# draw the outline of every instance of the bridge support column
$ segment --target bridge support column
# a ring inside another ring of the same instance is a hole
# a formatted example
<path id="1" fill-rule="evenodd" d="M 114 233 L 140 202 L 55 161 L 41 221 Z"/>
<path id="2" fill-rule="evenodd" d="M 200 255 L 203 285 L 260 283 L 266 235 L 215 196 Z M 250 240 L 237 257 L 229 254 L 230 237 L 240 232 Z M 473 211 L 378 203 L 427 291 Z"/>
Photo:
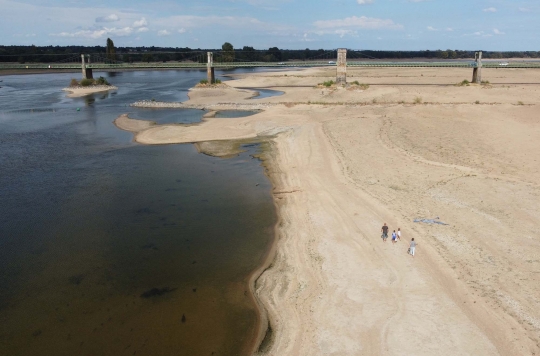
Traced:
<path id="1" fill-rule="evenodd" d="M 347 61 L 346 59 L 347 51 L 346 49 L 345 49 L 338 49 L 337 58 L 337 64 L 336 85 L 346 86 L 346 83 Z"/>
<path id="2" fill-rule="evenodd" d="M 81 54 L 82 64 L 82 79 L 93 79 L 93 72 L 91 68 L 87 68 L 87 67 L 85 63 L 85 55 L 83 54 Z M 88 54 L 88 64 L 90 64 L 90 57 Z"/>
<path id="3" fill-rule="evenodd" d="M 473 72 L 472 83 L 481 84 L 482 80 L 482 51 L 480 51 L 475 53 L 475 60 L 476 66 L 473 70 Z"/>
<path id="4" fill-rule="evenodd" d="M 207 79 L 209 84 L 214 84 L 215 82 L 215 73 L 213 63 L 213 53 L 211 52 L 207 52 L 207 56 L 208 60 L 207 65 Z"/>

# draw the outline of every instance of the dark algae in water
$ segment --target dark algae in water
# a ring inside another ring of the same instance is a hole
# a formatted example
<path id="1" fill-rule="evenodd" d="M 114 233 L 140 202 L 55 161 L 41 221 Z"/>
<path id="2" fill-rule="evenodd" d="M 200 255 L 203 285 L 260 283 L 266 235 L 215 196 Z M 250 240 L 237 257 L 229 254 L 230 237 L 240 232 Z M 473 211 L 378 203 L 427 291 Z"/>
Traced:
<path id="1" fill-rule="evenodd" d="M 193 145 L 144 146 L 133 143 L 131 134 L 117 129 L 112 122 L 133 102 L 150 97 L 165 101 L 183 100 L 186 91 L 206 75 L 203 71 L 149 71 L 118 73 L 111 81 L 119 88 L 116 95 L 94 96 L 92 100 L 67 98 L 61 90 L 74 74 L 4 76 L 5 91 L 0 107 L 0 355 L 53 355 L 57 356 L 134 355 L 248 355 L 256 336 L 259 311 L 249 294 L 248 277 L 262 262 L 273 239 L 273 229 L 276 220 L 270 185 L 258 160 L 251 159 L 259 150 L 258 146 L 244 147 L 240 154 L 226 160 L 199 153 Z M 144 118 L 146 112 L 133 109 L 134 116 Z"/>

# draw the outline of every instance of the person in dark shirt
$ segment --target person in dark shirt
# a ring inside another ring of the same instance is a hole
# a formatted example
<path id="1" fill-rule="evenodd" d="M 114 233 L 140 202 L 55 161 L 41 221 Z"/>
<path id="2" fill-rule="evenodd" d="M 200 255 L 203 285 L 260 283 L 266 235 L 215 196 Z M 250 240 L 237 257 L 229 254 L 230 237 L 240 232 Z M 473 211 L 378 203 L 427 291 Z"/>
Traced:
<path id="1" fill-rule="evenodd" d="M 388 236 L 388 227 L 386 223 L 384 223 L 384 225 L 382 227 L 381 232 L 382 230 L 382 235 L 381 237 L 385 243 Z"/>

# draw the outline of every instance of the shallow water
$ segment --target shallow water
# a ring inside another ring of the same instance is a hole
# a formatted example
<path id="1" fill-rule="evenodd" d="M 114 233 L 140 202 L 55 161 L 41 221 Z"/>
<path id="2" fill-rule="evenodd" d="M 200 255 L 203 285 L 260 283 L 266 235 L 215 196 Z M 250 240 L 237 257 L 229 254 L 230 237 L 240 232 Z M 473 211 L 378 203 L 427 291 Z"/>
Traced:
<path id="1" fill-rule="evenodd" d="M 206 75 L 198 71 L 150 71 L 108 74 L 99 72 L 120 89 L 116 92 L 69 100 L 61 90 L 75 74 L 4 76 L 0 96 L 0 310 L 0 343 L 3 355 L 240 355 L 253 339 L 256 323 L 256 310 L 247 290 L 246 278 L 261 262 L 272 240 L 275 213 L 270 194 L 271 187 L 258 161 L 249 157 L 259 149 L 253 145 L 237 158 L 222 160 L 200 154 L 190 145 L 142 146 L 132 143 L 132 135 L 115 128 L 112 122 L 120 113 L 130 112 L 135 118 L 167 120 L 180 115 L 187 122 L 197 122 L 205 112 L 152 111 L 127 107 L 134 101 L 153 98 L 165 101 L 187 100 L 187 90 Z"/>

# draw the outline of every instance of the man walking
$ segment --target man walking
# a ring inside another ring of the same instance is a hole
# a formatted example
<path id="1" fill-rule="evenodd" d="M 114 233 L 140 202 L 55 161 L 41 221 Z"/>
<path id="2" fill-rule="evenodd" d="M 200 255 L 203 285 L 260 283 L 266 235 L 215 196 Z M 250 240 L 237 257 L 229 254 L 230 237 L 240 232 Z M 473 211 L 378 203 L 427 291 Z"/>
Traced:
<path id="1" fill-rule="evenodd" d="M 388 236 L 388 227 L 386 223 L 384 223 L 384 225 L 382 227 L 381 232 L 382 230 L 382 235 L 381 237 L 385 243 Z"/>
<path id="2" fill-rule="evenodd" d="M 415 248 L 417 244 L 414 240 L 414 239 L 413 237 L 410 243 L 409 250 L 409 254 L 413 256 L 414 259 L 415 252 Z"/>

